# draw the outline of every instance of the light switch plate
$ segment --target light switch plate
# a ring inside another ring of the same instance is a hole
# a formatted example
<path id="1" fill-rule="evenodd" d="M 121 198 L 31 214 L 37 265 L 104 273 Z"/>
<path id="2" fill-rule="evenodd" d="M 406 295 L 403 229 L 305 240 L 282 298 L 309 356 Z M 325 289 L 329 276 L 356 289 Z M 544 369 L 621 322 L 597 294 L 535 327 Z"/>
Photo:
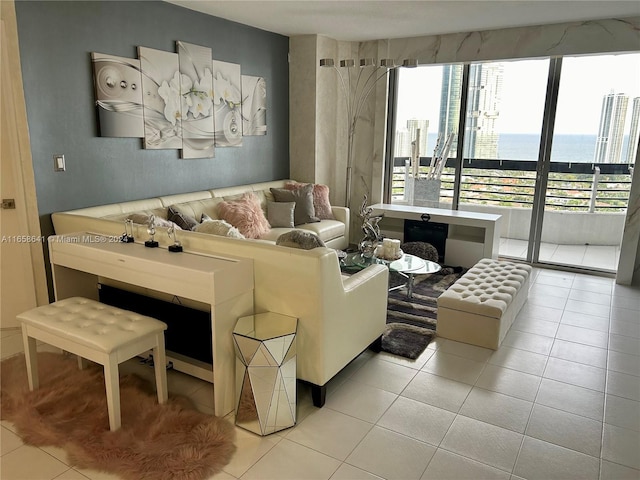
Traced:
<path id="1" fill-rule="evenodd" d="M 65 163 L 65 159 L 63 154 L 55 154 L 53 155 L 54 163 L 54 171 L 58 172 L 61 171 L 65 171 L 66 169 Z"/>

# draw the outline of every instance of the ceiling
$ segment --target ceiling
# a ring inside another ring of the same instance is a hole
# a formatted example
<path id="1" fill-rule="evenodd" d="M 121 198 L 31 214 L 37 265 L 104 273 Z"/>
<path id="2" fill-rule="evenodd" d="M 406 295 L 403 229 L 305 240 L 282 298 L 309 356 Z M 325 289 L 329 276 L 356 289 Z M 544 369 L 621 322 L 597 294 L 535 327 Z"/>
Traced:
<path id="1" fill-rule="evenodd" d="M 608 18 L 620 18 L 640 15 L 640 1 L 595 0 L 544 0 L 494 1 L 476 0 L 468 1 L 446 0 L 379 1 L 361 0 L 320 1 L 314 0 L 262 0 L 258 1 L 240 0 L 165 0 L 171 3 L 211 15 L 287 36 L 306 34 L 321 34 L 338 40 L 359 41 L 486 30 L 499 28 L 568 22 Z"/>

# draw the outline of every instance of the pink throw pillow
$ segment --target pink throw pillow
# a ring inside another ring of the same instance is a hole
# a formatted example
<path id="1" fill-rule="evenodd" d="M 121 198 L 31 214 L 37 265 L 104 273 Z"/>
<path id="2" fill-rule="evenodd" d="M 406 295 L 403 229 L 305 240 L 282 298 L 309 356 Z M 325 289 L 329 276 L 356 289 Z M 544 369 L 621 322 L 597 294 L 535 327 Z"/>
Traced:
<path id="1" fill-rule="evenodd" d="M 271 227 L 262 210 L 258 197 L 252 192 L 247 192 L 241 196 L 239 200 L 220 202 L 217 207 L 219 217 L 234 226 L 247 238 L 259 238 L 269 232 Z"/>
<path id="2" fill-rule="evenodd" d="M 327 185 L 317 184 L 313 184 L 312 197 L 313 195 L 313 203 L 315 211 L 315 216 L 322 220 L 323 219 L 327 219 L 332 220 L 336 218 L 333 215 L 329 198 L 329 188 Z M 284 187 L 289 190 L 297 190 L 308 184 L 295 182 L 287 182 Z"/>

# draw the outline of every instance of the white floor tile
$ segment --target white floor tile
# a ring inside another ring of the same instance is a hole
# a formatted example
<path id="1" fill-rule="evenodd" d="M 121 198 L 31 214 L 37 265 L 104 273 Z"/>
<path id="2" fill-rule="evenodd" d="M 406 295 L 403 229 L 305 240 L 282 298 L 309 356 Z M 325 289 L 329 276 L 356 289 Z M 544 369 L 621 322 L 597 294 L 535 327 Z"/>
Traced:
<path id="1" fill-rule="evenodd" d="M 545 271 L 545 273 L 540 273 L 536 279 L 536 284 L 538 284 L 563 288 L 571 288 L 573 281 L 573 277 L 568 275 L 552 275 Z"/>
<path id="2" fill-rule="evenodd" d="M 602 423 L 588 418 L 541 405 L 535 405 L 525 435 L 558 445 L 595 457 L 600 457 L 602 430 Z"/>
<path id="3" fill-rule="evenodd" d="M 88 477 L 73 469 L 70 469 L 55 478 L 55 480 L 86 480 L 90 477 Z"/>
<path id="4" fill-rule="evenodd" d="M 553 338 L 548 337 L 515 330 L 510 330 L 505 337 L 503 341 L 503 345 L 543 355 L 548 355 L 551 350 L 553 343 Z"/>
<path id="5" fill-rule="evenodd" d="M 377 424 L 379 426 L 395 432 L 438 447 L 455 418 L 455 414 L 449 411 L 407 398 L 403 397 L 399 397 L 384 414 Z"/>
<path id="6" fill-rule="evenodd" d="M 468 384 L 473 385 L 479 376 L 483 369 L 485 364 L 483 362 L 479 362 L 455 355 L 445 353 L 438 350 L 425 365 L 422 370 L 423 371 Z"/>
<path id="7" fill-rule="evenodd" d="M 563 309 L 567 302 L 567 298 L 563 297 L 555 296 L 551 296 L 544 294 L 530 293 L 526 302 L 530 305 L 536 305 L 558 309 Z"/>
<path id="8" fill-rule="evenodd" d="M 327 398 L 325 408 L 329 408 L 354 417 L 369 423 L 376 423 L 383 414 L 393 402 L 397 398 L 396 394 L 358 382 L 352 381 L 348 381 L 343 385 L 331 396 Z"/>
<path id="9" fill-rule="evenodd" d="M 622 296 L 614 294 L 612 298 L 612 307 L 631 310 L 636 312 L 640 311 L 640 298 L 636 297 L 632 297 Z"/>
<path id="10" fill-rule="evenodd" d="M 538 318 L 543 320 L 556 322 L 560 322 L 563 313 L 563 309 L 558 309 L 537 305 L 525 303 L 517 317 L 518 319 L 531 318 Z"/>
<path id="11" fill-rule="evenodd" d="M 611 295 L 607 293 L 598 293 L 590 291 L 586 291 L 577 289 L 572 289 L 569 294 L 569 300 L 604 306 L 611 307 Z"/>
<path id="12" fill-rule="evenodd" d="M 441 444 L 441 448 L 481 462 L 506 471 L 511 471 L 515 463 L 522 439 L 522 435 L 512 431 L 459 415 L 454 421 L 449 431 Z"/>
<path id="13" fill-rule="evenodd" d="M 513 473 L 528 480 L 597 480 L 599 475 L 599 459 L 562 447 L 526 436 Z"/>
<path id="14" fill-rule="evenodd" d="M 472 386 L 460 382 L 424 372 L 420 372 L 416 376 L 405 389 L 401 395 L 405 397 L 425 403 L 453 412 L 458 412 L 465 400 L 471 390 Z"/>
<path id="15" fill-rule="evenodd" d="M 580 300 L 574 300 L 570 298 L 567 301 L 565 307 L 565 311 L 568 311 L 576 313 L 601 317 L 608 318 L 610 313 L 610 305 L 601 305 L 592 303 L 588 303 Z"/>
<path id="16" fill-rule="evenodd" d="M 618 335 L 626 336 L 640 341 L 640 324 L 635 322 L 626 321 L 618 319 L 612 319 L 610 329 L 610 333 Z"/>
<path id="17" fill-rule="evenodd" d="M 634 469 L 610 462 L 602 459 L 600 480 L 638 480 L 640 477 L 640 470 Z"/>
<path id="18" fill-rule="evenodd" d="M 21 438 L 16 434 L 10 430 L 4 427 L 0 427 L 0 457 L 24 445 Z"/>
<path id="19" fill-rule="evenodd" d="M 604 413 L 604 394 L 593 390 L 565 383 L 543 378 L 535 402 L 571 413 L 584 416 L 602 422 Z"/>
<path id="20" fill-rule="evenodd" d="M 609 349 L 615 351 L 619 352 L 633 355 L 640 356 L 640 339 L 636 338 L 632 338 L 621 335 L 613 334 L 611 333 L 609 336 Z"/>
<path id="21" fill-rule="evenodd" d="M 598 331 L 606 333 L 609 331 L 609 325 L 610 321 L 608 316 L 604 317 L 569 311 L 565 310 L 562 316 L 561 324 L 574 326 Z"/>
<path id="22" fill-rule="evenodd" d="M 476 387 L 478 387 L 525 400 L 534 401 L 541 381 L 541 377 L 494 365 L 489 364 L 485 368 L 476 383 Z"/>
<path id="23" fill-rule="evenodd" d="M 637 355 L 632 355 L 615 351 L 609 351 L 607 367 L 610 370 L 635 376 L 640 378 L 640 360 Z"/>
<path id="24" fill-rule="evenodd" d="M 350 377 L 349 381 L 357 381 L 368 385 L 377 388 L 397 394 L 401 392 L 418 372 L 414 369 L 386 361 L 377 357 L 371 359 L 359 369 Z"/>
<path id="25" fill-rule="evenodd" d="M 321 408 L 312 413 L 303 421 L 287 433 L 285 438 L 340 460 L 345 460 L 357 445 L 374 425 L 355 418 L 327 408 Z"/>
<path id="26" fill-rule="evenodd" d="M 377 355 L 380 359 L 417 370 L 420 370 L 429 359 L 434 354 L 436 350 L 428 348 L 423 351 L 423 352 L 419 357 L 414 360 L 395 355 L 385 352 L 381 352 Z M 433 340 L 429 346 L 435 342 Z"/>
<path id="27" fill-rule="evenodd" d="M 605 423 L 604 427 L 602 453 L 602 458 L 622 465 L 636 469 L 640 469 L 640 455 L 637 454 L 640 452 L 640 432 L 638 431 L 619 427 Z"/>
<path id="28" fill-rule="evenodd" d="M 446 340 L 438 351 L 444 353 L 456 355 L 479 362 L 485 362 L 489 359 L 494 350 L 451 340 Z"/>
<path id="29" fill-rule="evenodd" d="M 561 359 L 550 357 L 547 363 L 543 377 L 598 391 L 604 392 L 606 372 L 607 370 Z"/>
<path id="30" fill-rule="evenodd" d="M 277 435 L 271 435 L 263 437 L 256 435 L 236 427 L 236 451 L 231 459 L 230 463 L 223 467 L 223 471 L 237 478 L 239 478 L 253 465 L 269 451 L 277 445 L 283 438 Z"/>
<path id="31" fill-rule="evenodd" d="M 68 470 L 69 466 L 59 461 L 38 448 L 32 446 L 25 445 L 13 450 L 2 456 L 2 480 L 50 480 Z"/>
<path id="32" fill-rule="evenodd" d="M 327 480 L 334 474 L 340 465 L 340 461 L 291 441 L 285 438 L 260 459 L 242 476 L 242 480 L 297 480 L 301 479 L 318 480 Z"/>
<path id="33" fill-rule="evenodd" d="M 377 476 L 358 468 L 348 464 L 343 463 L 334 474 L 331 478 L 331 480 L 380 480 L 382 477 Z"/>
<path id="34" fill-rule="evenodd" d="M 550 285 L 543 283 L 538 282 L 534 282 L 530 289 L 529 293 L 530 295 L 545 296 L 559 297 L 567 299 L 571 290 L 571 289 L 566 287 L 562 287 L 555 285 Z"/>
<path id="35" fill-rule="evenodd" d="M 438 449 L 435 454 L 421 479 L 422 480 L 510 480 L 510 474 L 506 472 L 447 451 L 442 449 Z"/>
<path id="36" fill-rule="evenodd" d="M 550 355 L 552 357 L 579 363 L 589 365 L 603 369 L 607 367 L 607 350 L 602 348 L 556 339 L 554 342 Z"/>
<path id="37" fill-rule="evenodd" d="M 638 431 L 640 431 L 640 402 L 612 395 L 606 395 L 605 402 L 605 415 L 604 419 L 605 423 Z"/>
<path id="38" fill-rule="evenodd" d="M 588 345 L 601 348 L 607 348 L 608 342 L 608 334 L 605 332 L 597 331 L 592 329 L 575 326 L 563 323 L 561 323 L 556 333 L 556 338 L 562 340 Z"/>
<path id="39" fill-rule="evenodd" d="M 544 355 L 509 347 L 503 344 L 489 359 L 487 363 L 508 368 L 535 375 L 541 376 L 544 371 L 548 357 Z"/>
<path id="40" fill-rule="evenodd" d="M 525 319 L 521 320 L 517 320 L 512 325 L 510 329 L 533 334 L 555 338 L 559 325 L 557 322 L 549 322 L 539 319 Z"/>
<path id="41" fill-rule="evenodd" d="M 379 427 L 374 427 L 360 444 L 347 459 L 347 463 L 389 480 L 403 480 L 420 479 L 436 450 L 433 446 Z"/>
<path id="42" fill-rule="evenodd" d="M 613 307 L 611 310 L 611 319 L 615 321 L 616 320 L 628 322 L 636 324 L 640 324 L 640 314 L 637 309 L 632 309 Z"/>
<path id="43" fill-rule="evenodd" d="M 465 416 L 520 433 L 524 433 L 533 404 L 531 402 L 495 392 L 476 387 L 474 387 L 465 401 L 459 413 Z"/>
<path id="44" fill-rule="evenodd" d="M 633 376 L 627 374 L 609 370 L 607 374 L 607 380 L 606 393 L 626 398 L 637 401 L 640 401 L 640 377 Z"/>

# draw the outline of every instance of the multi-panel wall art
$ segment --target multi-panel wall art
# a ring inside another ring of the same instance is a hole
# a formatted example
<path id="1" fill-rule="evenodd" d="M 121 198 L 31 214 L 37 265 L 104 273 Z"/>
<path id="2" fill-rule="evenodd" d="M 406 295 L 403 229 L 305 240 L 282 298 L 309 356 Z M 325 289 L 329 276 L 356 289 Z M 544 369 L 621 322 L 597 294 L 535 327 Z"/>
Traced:
<path id="1" fill-rule="evenodd" d="M 92 52 L 96 103 L 101 136 L 143 138 L 144 149 L 181 149 L 181 158 L 213 158 L 215 147 L 242 146 L 242 136 L 266 135 L 266 81 L 261 77 L 241 75 L 241 65 L 214 60 L 210 48 L 177 41 L 177 53 L 142 47 L 138 48 L 138 60 Z"/>

